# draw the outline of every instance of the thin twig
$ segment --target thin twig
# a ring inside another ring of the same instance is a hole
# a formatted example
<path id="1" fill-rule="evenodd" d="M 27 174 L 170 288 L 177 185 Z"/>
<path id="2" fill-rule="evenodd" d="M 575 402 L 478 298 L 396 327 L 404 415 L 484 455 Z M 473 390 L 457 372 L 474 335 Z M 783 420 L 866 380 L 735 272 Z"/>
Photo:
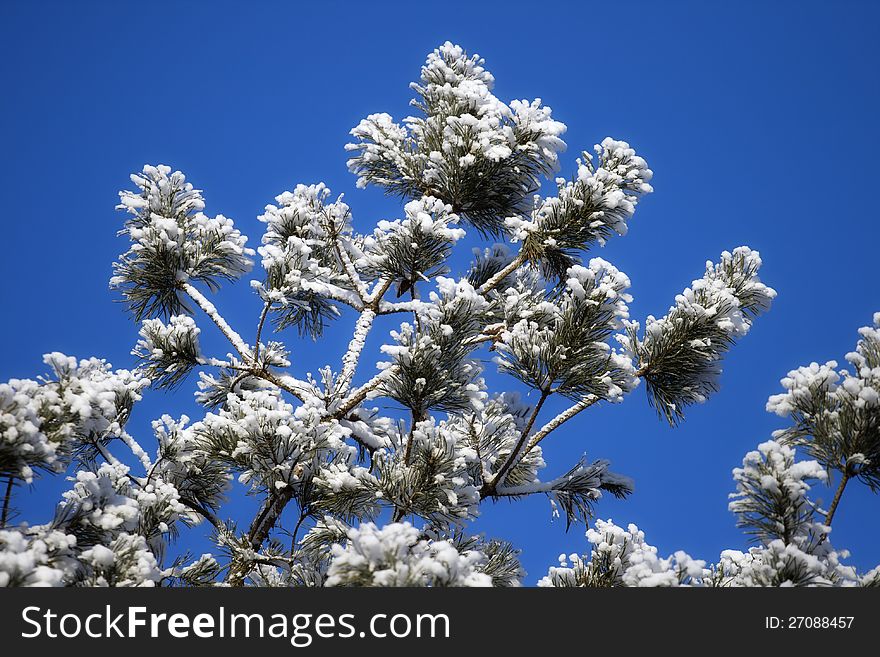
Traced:
<path id="1" fill-rule="evenodd" d="M 231 327 L 217 310 L 213 303 L 191 284 L 183 281 L 180 285 L 183 290 L 216 325 L 244 360 L 252 362 L 253 358 L 252 353 L 238 333 Z"/>
<path id="2" fill-rule="evenodd" d="M 540 411 L 550 393 L 549 389 L 541 390 L 541 396 L 524 428 L 521 433 L 520 437 L 515 446 L 505 461 L 492 479 L 484 484 L 484 486 L 489 494 L 493 494 L 497 487 L 503 483 L 505 477 L 511 468 L 515 465 L 518 460 L 519 453 L 526 441 Z"/>
<path id="3" fill-rule="evenodd" d="M 255 364 L 256 364 L 259 359 L 261 340 L 261 336 L 264 324 L 267 316 L 272 304 L 269 300 L 265 304 L 260 317 L 256 333 L 253 359 Z"/>
<path id="4" fill-rule="evenodd" d="M 496 287 L 508 276 L 521 266 L 525 261 L 525 255 L 521 249 L 516 257 L 505 267 L 494 275 L 479 288 L 478 292 L 483 296 Z"/>
<path id="5" fill-rule="evenodd" d="M 300 513 L 299 519 L 294 527 L 291 537 L 291 552 L 294 552 L 298 534 L 298 532 L 303 522 L 308 515 L 303 508 Z"/>
<path id="6" fill-rule="evenodd" d="M 845 469 L 842 475 L 842 479 L 837 489 L 833 499 L 826 514 L 824 524 L 830 527 L 834 516 L 847 484 L 851 477 L 848 469 Z"/>
<path id="7" fill-rule="evenodd" d="M 184 505 L 200 514 L 206 519 L 220 532 L 225 532 L 226 528 L 216 515 L 206 508 L 194 501 L 184 498 L 180 498 L 179 501 Z"/>
<path id="8" fill-rule="evenodd" d="M 327 419 L 339 419 L 345 416 L 366 398 L 370 392 L 379 387 L 388 375 L 386 373 L 390 370 L 383 370 L 376 375 L 343 401 L 337 408 Z"/>
<path id="9" fill-rule="evenodd" d="M 392 278 L 385 278 L 378 281 L 373 291 L 368 297 L 367 301 L 377 312 L 384 296 L 390 288 L 393 282 Z"/>
<path id="10" fill-rule="evenodd" d="M 534 435 L 523 455 L 524 456 L 540 443 L 550 433 L 582 411 L 596 403 L 600 398 L 596 396 L 589 396 L 582 399 L 547 423 L 538 431 Z"/>
<path id="11" fill-rule="evenodd" d="M 5 528 L 7 523 L 9 510 L 11 501 L 11 494 L 14 483 L 13 477 L 10 474 L 7 479 L 2 511 L 2 516 L 0 516 L 0 528 Z"/>
<path id="12" fill-rule="evenodd" d="M 304 401 L 302 391 L 298 390 L 285 382 L 280 378 L 269 371 L 256 369 L 249 372 L 254 376 L 263 379 L 269 382 L 292 395 L 301 401 Z"/>
<path id="13" fill-rule="evenodd" d="M 334 239 L 334 247 L 343 269 L 352 285 L 356 293 L 363 303 L 367 305 L 369 296 L 364 283 L 358 274 L 351 259 L 338 238 Z"/>

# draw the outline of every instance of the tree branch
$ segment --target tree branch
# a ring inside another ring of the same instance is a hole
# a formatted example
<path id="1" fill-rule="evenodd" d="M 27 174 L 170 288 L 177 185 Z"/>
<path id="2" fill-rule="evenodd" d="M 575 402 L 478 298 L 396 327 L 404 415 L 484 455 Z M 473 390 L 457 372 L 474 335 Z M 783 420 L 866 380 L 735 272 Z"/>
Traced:
<path id="1" fill-rule="evenodd" d="M 137 458 L 144 468 L 145 471 L 150 471 L 153 465 L 153 464 L 149 456 L 143 448 L 131 435 L 124 431 L 122 431 L 119 436 L 120 440 L 127 445 L 133 455 Z"/>
<path id="2" fill-rule="evenodd" d="M 333 413 L 327 419 L 339 419 L 345 416 L 365 399 L 369 393 L 379 387 L 387 376 L 390 370 L 382 370 L 347 398 L 343 400 Z"/>
<path id="3" fill-rule="evenodd" d="M 116 457 L 111 454 L 103 444 L 98 440 L 96 440 L 92 443 L 98 452 L 109 464 L 114 465 L 121 463 Z M 133 479 L 130 475 L 129 477 Z"/>
<path id="4" fill-rule="evenodd" d="M 381 303 L 384 296 L 393 283 L 392 278 L 385 278 L 377 281 L 373 291 L 366 300 L 366 301 L 374 310 L 378 312 L 378 307 Z"/>
<path id="5" fill-rule="evenodd" d="M 412 447 L 414 440 L 414 433 L 417 423 L 428 419 L 428 415 L 426 411 L 422 411 L 418 414 L 414 409 L 411 413 L 411 422 L 408 440 L 404 454 L 404 465 L 409 465 L 412 451 Z"/>
<path id="6" fill-rule="evenodd" d="M 232 329 L 232 328 L 219 313 L 213 303 L 191 284 L 187 282 L 181 282 L 181 287 L 187 294 L 203 311 L 215 324 L 245 361 L 253 361 L 253 355 L 239 334 Z"/>
<path id="7" fill-rule="evenodd" d="M 7 478 L 2 510 L 2 515 L 0 515 L 0 528 L 5 528 L 7 523 L 9 510 L 11 501 L 11 494 L 14 483 L 13 475 L 9 475 Z"/>
<path id="8" fill-rule="evenodd" d="M 825 516 L 825 525 L 830 527 L 842 496 L 848 482 L 851 478 L 848 468 L 843 471 L 841 481 L 836 491 L 833 499 Z"/>
<path id="9" fill-rule="evenodd" d="M 303 401 L 303 393 L 308 390 L 308 386 L 294 378 L 286 375 L 277 375 L 258 367 L 256 361 L 259 348 L 259 339 L 269 306 L 265 306 L 261 318 L 257 336 L 257 345 L 253 354 L 240 336 L 225 320 L 210 301 L 189 283 L 182 283 L 181 287 L 193 300 L 213 321 L 245 361 L 249 363 L 249 367 L 242 367 L 228 366 L 244 372 L 248 372 L 254 376 L 265 380 Z"/>
<path id="10" fill-rule="evenodd" d="M 334 238 L 334 247 L 341 264 L 354 289 L 361 300 L 364 304 L 368 303 L 369 294 L 364 283 L 358 274 L 347 252 L 341 243 L 339 237 Z"/>
<path id="11" fill-rule="evenodd" d="M 510 470 L 518 461 L 519 453 L 523 446 L 531 430 L 542 407 L 550 394 L 550 390 L 542 390 L 540 399 L 536 405 L 514 448 L 495 475 L 488 481 L 484 483 L 483 488 L 487 494 L 491 495 L 495 493 L 497 486 L 503 484 L 504 479 Z"/>
<path id="12" fill-rule="evenodd" d="M 254 549 L 258 550 L 278 521 L 284 509 L 293 496 L 293 491 L 288 487 L 275 494 L 270 494 L 260 512 L 254 520 L 248 532 L 248 540 Z"/>
<path id="13" fill-rule="evenodd" d="M 505 267 L 493 276 L 480 287 L 478 291 L 481 295 L 485 295 L 499 284 L 509 275 L 516 271 L 525 261 L 525 255 L 521 249 L 516 257 Z"/>
<path id="14" fill-rule="evenodd" d="M 376 312 L 371 308 L 366 308 L 356 322 L 354 333 L 347 350 L 342 359 L 343 368 L 338 383 L 338 390 L 340 395 L 345 395 L 348 391 L 355 374 L 358 363 L 368 335 L 376 316 Z"/>
<path id="15" fill-rule="evenodd" d="M 556 490 L 558 486 L 568 480 L 568 476 L 562 476 L 547 482 L 535 482 L 523 485 L 512 487 L 499 487 L 493 492 L 493 497 L 517 497 L 527 495 L 542 493 L 548 493 Z"/>
<path id="16" fill-rule="evenodd" d="M 259 359 L 261 336 L 265 321 L 272 304 L 272 301 L 266 301 L 261 313 L 256 333 L 254 351 L 253 359 L 255 364 Z"/>
<path id="17" fill-rule="evenodd" d="M 308 389 L 304 383 L 288 375 L 277 375 L 267 370 L 254 369 L 248 371 L 255 377 L 260 378 L 269 382 L 292 395 L 301 401 L 304 401 L 304 394 Z"/>
<path id="18" fill-rule="evenodd" d="M 408 312 L 416 312 L 425 306 L 425 302 L 418 300 L 414 300 L 410 301 L 391 302 L 381 301 L 378 305 L 377 314 L 381 315 L 385 315 Z"/>
<path id="19" fill-rule="evenodd" d="M 524 453 L 525 455 L 541 442 L 550 433 L 585 409 L 591 406 L 601 399 L 593 395 L 584 398 L 557 416 L 542 427 L 539 431 L 535 433 Z"/>
<path id="20" fill-rule="evenodd" d="M 364 305 L 359 295 L 349 290 L 327 283 L 323 283 L 320 288 L 316 293 L 331 300 L 339 302 L 349 306 L 360 312 L 363 310 Z"/>
<path id="21" fill-rule="evenodd" d="M 179 499 L 180 503 L 197 512 L 206 519 L 220 532 L 225 532 L 226 528 L 216 515 L 206 508 L 194 501 L 181 497 Z"/>

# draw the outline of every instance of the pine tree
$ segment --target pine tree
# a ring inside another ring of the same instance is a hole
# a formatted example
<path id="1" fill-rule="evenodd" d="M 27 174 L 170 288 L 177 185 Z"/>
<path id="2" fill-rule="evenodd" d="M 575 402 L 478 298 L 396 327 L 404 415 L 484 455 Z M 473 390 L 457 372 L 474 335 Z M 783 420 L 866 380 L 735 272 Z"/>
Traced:
<path id="1" fill-rule="evenodd" d="M 553 195 L 541 195 L 542 182 L 559 171 L 565 128 L 539 100 L 502 103 L 482 59 L 448 42 L 429 55 L 413 88 L 415 115 L 397 123 L 387 114 L 371 114 L 353 129 L 348 165 L 361 186 L 377 186 L 404 203 L 397 219 L 379 221 L 371 232 L 357 233 L 350 207 L 323 185 L 300 185 L 276 197 L 259 218 L 266 228 L 256 252 L 228 217 L 207 215 L 203 193 L 167 165 L 145 166 L 119 198 L 129 249 L 117 259 L 111 283 L 140 327 L 132 370 L 113 370 L 106 361 L 48 354 L 46 377 L 0 384 L 0 477 L 7 482 L 0 533 L 0 584 L 104 585 L 427 586 L 518 585 L 523 575 L 514 545 L 468 532 L 483 504 L 545 494 L 569 523 L 589 522 L 602 495 L 627 497 L 633 483 L 601 459 L 564 465 L 545 477 L 542 444 L 587 407 L 619 403 L 641 384 L 660 418 L 674 425 L 717 389 L 722 359 L 776 296 L 759 278 L 760 255 L 744 246 L 725 252 L 680 294 L 663 317 L 638 322 L 629 317 L 629 277 L 589 251 L 626 232 L 638 204 L 651 191 L 652 170 L 627 142 L 607 138 L 580 157 L 571 179 L 557 178 Z M 876 485 L 872 462 L 876 448 L 876 397 L 877 345 L 869 340 L 852 360 L 859 384 L 846 381 L 821 409 L 778 402 L 795 421 L 784 437 L 748 456 L 739 480 L 743 492 L 734 511 L 774 547 L 778 520 L 748 486 L 758 471 L 796 486 L 819 471 L 791 464 L 793 445 L 804 445 L 822 466 Z M 745 557 L 729 557 L 710 574 L 683 553 L 662 561 L 637 530 L 597 523 L 588 535 L 597 546 L 591 559 L 552 572 L 547 582 L 596 584 L 720 581 L 746 569 Z M 358 316 L 342 362 L 307 377 L 293 372 L 289 343 L 294 333 L 317 340 L 347 309 Z M 125 430 L 131 409 L 147 387 L 172 391 L 197 379 L 201 419 L 162 417 L 154 422 L 152 439 Z M 14 488 L 41 473 L 72 472 L 72 485 L 47 525 L 11 524 Z M 251 271 L 257 255 L 263 272 L 250 284 L 261 304 L 251 343 L 229 324 L 209 296 Z M 780 512 L 782 550 L 824 542 L 808 501 Z M 250 523 L 240 527 L 223 516 L 233 477 L 262 501 Z M 382 349 L 385 359 L 373 373 L 360 361 L 377 318 L 388 314 L 402 319 Z M 199 557 L 169 554 L 178 533 L 209 522 L 216 551 Z M 463 276 L 449 276 L 455 246 L 470 231 L 487 241 Z M 212 323 L 229 342 L 229 354 L 202 352 L 199 333 Z M 482 361 L 490 355 L 513 389 L 491 392 L 484 379 Z M 552 395 L 568 399 L 568 410 L 548 418 L 543 406 Z M 401 414 L 370 405 L 375 399 L 405 410 Z M 523 403 L 515 388 L 530 390 L 534 404 Z"/>

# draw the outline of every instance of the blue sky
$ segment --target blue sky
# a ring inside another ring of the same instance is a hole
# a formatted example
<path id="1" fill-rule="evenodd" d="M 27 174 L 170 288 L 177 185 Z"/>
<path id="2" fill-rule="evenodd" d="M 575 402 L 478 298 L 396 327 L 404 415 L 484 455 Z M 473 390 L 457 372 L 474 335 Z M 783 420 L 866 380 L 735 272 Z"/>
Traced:
<path id="1" fill-rule="evenodd" d="M 621 406 L 601 407 L 579 416 L 545 444 L 549 476 L 565 471 L 581 454 L 611 459 L 614 469 L 635 478 L 637 492 L 627 501 L 601 500 L 598 516 L 638 524 L 664 555 L 678 549 L 711 561 L 723 549 L 748 545 L 726 508 L 733 466 L 782 423 L 763 409 L 787 370 L 814 360 L 842 359 L 879 306 L 874 154 L 880 146 L 880 88 L 876 83 L 880 5 L 870 2 L 682 3 L 357 3 L 65 3 L 4 1 L 0 7 L 0 126 L 3 256 L 0 260 L 0 380 L 42 374 L 41 353 L 57 350 L 80 357 L 100 355 L 119 367 L 130 367 L 137 328 L 106 288 L 112 262 L 127 246 L 115 234 L 124 218 L 113 210 L 117 192 L 144 163 L 166 163 L 185 172 L 207 198 L 207 212 L 231 216 L 256 246 L 262 231 L 256 217 L 275 195 L 302 182 L 323 181 L 350 204 L 360 231 L 399 213 L 399 204 L 375 190 L 358 190 L 345 166 L 347 133 L 365 115 L 386 110 L 398 119 L 408 114 L 409 89 L 427 52 L 448 39 L 484 56 L 496 79 L 495 93 L 504 100 L 540 97 L 568 127 L 562 175 L 569 175 L 580 152 L 607 136 L 628 140 L 653 168 L 655 193 L 641 204 L 625 238 L 614 239 L 600 252 L 632 278 L 632 317 L 663 313 L 679 291 L 722 251 L 745 243 L 763 253 L 763 279 L 780 293 L 772 310 L 735 349 L 726 362 L 721 391 L 674 430 L 659 422 L 639 389 Z M 487 506 L 475 528 L 515 542 L 533 583 L 560 554 L 587 549 L 582 528 L 551 521 L 548 501 L 539 498 Z M 865 569 L 879 562 L 878 499 L 862 486 L 849 486 L 835 520 L 834 543 L 852 550 L 851 562 Z M 129 427 L 149 445 L 149 421 L 165 412 L 198 417 L 189 382 L 175 395 L 149 391 Z M 318 346 L 289 337 L 298 374 L 337 362 L 350 336 L 351 322 L 344 320 Z M 215 297 L 220 310 L 244 335 L 251 335 L 260 306 L 244 281 Z M 26 519 L 45 520 L 64 482 L 44 480 L 17 501 Z M 368 345 L 369 366 L 390 323 L 376 328 Z M 203 321 L 206 350 L 223 345 Z M 197 551 L 207 547 L 197 533 L 183 542 Z M 253 504 L 249 501 L 232 508 L 243 517 Z M 547 416 L 566 402 L 548 403 Z"/>

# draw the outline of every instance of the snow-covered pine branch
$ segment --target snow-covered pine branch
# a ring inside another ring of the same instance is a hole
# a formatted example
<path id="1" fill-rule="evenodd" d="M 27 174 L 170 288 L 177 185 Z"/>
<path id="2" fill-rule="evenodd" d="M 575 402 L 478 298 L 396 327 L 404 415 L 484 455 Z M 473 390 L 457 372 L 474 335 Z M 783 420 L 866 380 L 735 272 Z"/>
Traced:
<path id="1" fill-rule="evenodd" d="M 383 187 L 387 193 L 411 199 L 432 196 L 442 199 L 483 235 L 502 235 L 505 231 L 504 219 L 525 213 L 531 204 L 531 195 L 540 187 L 540 177 L 559 169 L 558 153 L 566 148 L 560 137 L 566 129 L 564 124 L 552 119 L 550 108 L 540 106 L 540 101 L 514 101 L 508 105 L 492 94 L 495 79 L 483 66 L 484 60 L 477 55 L 470 56 L 459 46 L 447 42 L 429 55 L 422 69 L 420 82 L 410 85 L 418 96 L 412 103 L 422 115 L 407 118 L 401 127 L 386 113 L 370 115 L 350 132 L 358 140 L 346 147 L 354 154 L 348 163 L 360 186 L 374 184 Z"/>
<path id="2" fill-rule="evenodd" d="M 880 487 L 880 313 L 875 313 L 872 326 L 859 328 L 860 337 L 855 350 L 844 356 L 852 369 L 838 369 L 837 361 L 830 361 L 822 365 L 815 363 L 790 371 L 781 382 L 786 392 L 769 397 L 767 410 L 789 420 L 789 426 L 776 432 L 775 437 L 790 444 L 801 447 L 827 471 L 840 473 L 840 482 L 824 521 L 830 525 L 845 488 L 851 480 L 860 480 L 876 492 Z"/>
<path id="3" fill-rule="evenodd" d="M 492 585 L 491 577 L 479 571 L 479 567 L 486 556 L 477 551 L 459 552 L 454 545 L 445 540 L 431 541 L 421 537 L 419 530 L 408 523 L 394 523 L 380 529 L 371 523 L 365 523 L 358 528 L 348 530 L 345 545 L 335 544 L 326 582 L 326 586 L 448 586 L 483 587 Z"/>
<path id="4" fill-rule="evenodd" d="M 594 587 L 643 586 L 649 587 L 690 585 L 701 581 L 705 574 L 705 562 L 693 559 L 681 550 L 668 558 L 659 558 L 657 548 L 645 542 L 645 533 L 632 523 L 625 530 L 610 521 L 597 520 L 594 528 L 587 529 L 586 536 L 592 547 L 590 555 L 560 555 L 559 566 L 550 568 L 548 574 L 537 583 L 540 587 Z"/>
<path id="5" fill-rule="evenodd" d="M 247 239 L 235 228 L 231 220 L 221 215 L 212 218 L 204 214 L 205 203 L 200 191 L 193 188 L 182 173 L 174 172 L 166 165 L 151 166 L 147 165 L 140 174 L 132 174 L 131 179 L 139 191 L 121 191 L 119 207 L 131 215 L 121 233 L 131 239 L 131 247 L 114 265 L 115 274 L 110 283 L 111 287 L 120 290 L 137 320 L 154 315 L 170 317 L 189 309 L 181 294 L 181 284 L 194 281 L 205 283 L 210 289 L 218 289 L 221 280 L 234 280 L 251 269 L 252 263 L 248 257 L 255 253 L 245 246 Z"/>
<path id="6" fill-rule="evenodd" d="M 121 437 L 133 406 L 141 397 L 141 392 L 151 382 L 137 373 L 124 370 L 112 371 L 106 362 L 95 358 L 81 361 L 54 351 L 44 356 L 43 362 L 51 369 L 51 374 L 35 381 L 14 379 L 0 386 L 0 476 L 18 479 L 30 484 L 37 471 L 64 472 L 73 456 L 80 461 L 89 461 L 96 457 L 97 446 Z"/>
<path id="7" fill-rule="evenodd" d="M 515 294 L 504 297 L 506 328 L 498 344 L 498 361 L 502 372 L 509 373 L 530 387 L 543 393 L 558 393 L 573 399 L 594 396 L 613 402 L 621 401 L 625 393 L 637 385 L 632 360 L 609 345 L 608 340 L 629 316 L 626 303 L 632 299 L 626 291 L 630 284 L 628 277 L 602 258 L 592 258 L 587 266 L 574 265 L 567 270 L 564 285 L 538 304 L 535 313 L 523 313 L 519 296 Z"/>
<path id="8" fill-rule="evenodd" d="M 140 359 L 142 372 L 158 388 L 166 387 L 171 388 L 181 383 L 193 369 L 204 362 L 200 351 L 198 338 L 200 331 L 192 317 L 185 315 L 175 315 L 170 317 L 167 325 L 157 318 L 144 321 L 140 333 L 141 337 L 132 353 Z"/>
<path id="9" fill-rule="evenodd" d="M 543 200 L 537 199 L 528 219 L 512 216 L 505 221 L 514 238 L 522 242 L 521 258 L 525 261 L 541 265 L 547 275 L 562 279 L 569 268 L 578 262 L 578 252 L 586 249 L 595 243 L 602 245 L 614 234 L 625 235 L 628 228 L 627 222 L 634 212 L 640 196 L 654 191 L 648 182 L 654 175 L 645 160 L 636 154 L 629 144 L 609 137 L 594 147 L 599 165 L 594 167 L 592 154 L 584 152 L 578 162 L 577 173 L 570 182 L 557 178 L 558 194 Z"/>
<path id="10" fill-rule="evenodd" d="M 659 414 L 673 424 L 682 420 L 686 406 L 705 401 L 718 387 L 722 359 L 737 339 L 748 333 L 755 318 L 768 309 L 777 292 L 761 282 L 757 275 L 762 263 L 759 253 L 746 247 L 740 247 L 731 252 L 723 252 L 718 263 L 707 262 L 705 275 L 676 297 L 675 303 L 663 318 L 647 317 L 641 338 L 638 323 L 632 322 L 621 342 L 634 356 L 638 365 L 638 373 L 645 381 L 649 399 Z"/>
<path id="11" fill-rule="evenodd" d="M 396 283 L 396 297 L 416 291 L 415 284 L 420 281 L 427 281 L 447 271 L 445 264 L 451 254 L 454 243 L 465 236 L 465 231 L 457 225 L 460 219 L 452 211 L 451 206 L 434 197 L 425 196 L 406 204 L 404 208 L 405 219 L 392 221 L 380 221 L 373 234 L 364 239 L 363 254 L 356 264 L 376 277 L 383 277 Z"/>
<path id="12" fill-rule="evenodd" d="M 813 520 L 816 509 L 807 496 L 810 486 L 809 482 L 825 482 L 828 473 L 815 461 L 796 461 L 795 450 L 774 440 L 770 440 L 759 445 L 757 450 L 746 453 L 742 467 L 734 469 L 733 476 L 737 486 L 737 492 L 732 494 L 729 509 L 738 516 L 738 525 L 765 543 L 778 539 L 787 544 L 807 545 L 813 541 L 816 526 Z"/>
<path id="13" fill-rule="evenodd" d="M 276 197 L 277 205 L 266 205 L 265 213 L 258 218 L 267 225 L 259 251 L 266 274 L 264 282 L 252 284 L 265 302 L 271 304 L 276 325 L 279 330 L 295 325 L 302 335 L 321 336 L 325 322 L 339 315 L 338 303 L 359 308 L 361 304 L 362 282 L 356 278 L 357 288 L 337 255 L 337 240 L 351 236 L 351 215 L 349 207 L 339 199 L 331 203 L 326 202 L 332 192 L 321 183 L 316 185 L 297 185 L 293 192 L 285 192 Z"/>

